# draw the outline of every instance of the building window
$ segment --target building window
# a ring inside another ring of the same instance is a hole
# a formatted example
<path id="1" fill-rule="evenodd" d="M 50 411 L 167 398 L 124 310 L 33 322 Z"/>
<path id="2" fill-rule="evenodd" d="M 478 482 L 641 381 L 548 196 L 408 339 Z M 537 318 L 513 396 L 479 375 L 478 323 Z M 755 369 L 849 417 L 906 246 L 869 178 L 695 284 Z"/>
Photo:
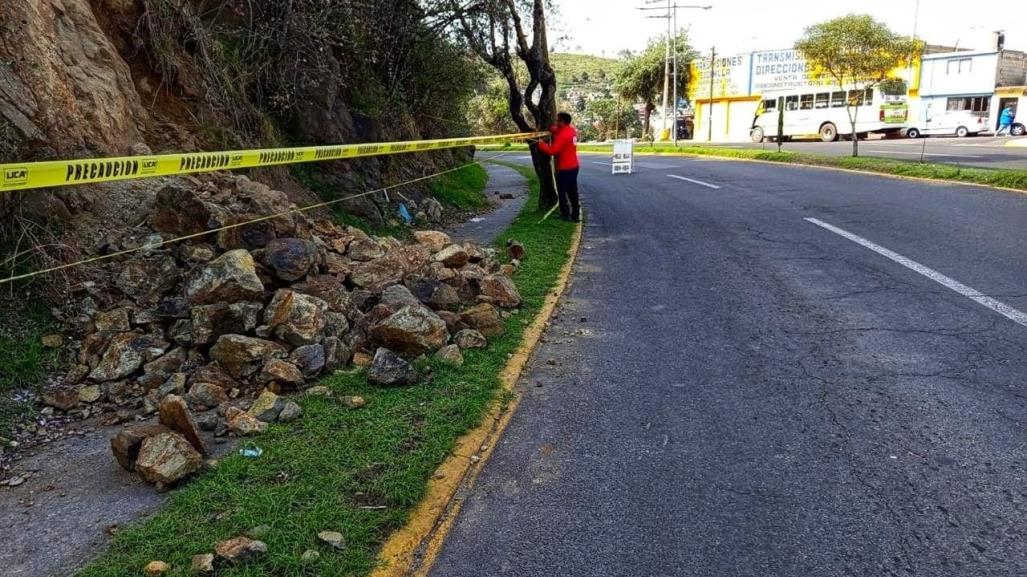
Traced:
<path id="1" fill-rule="evenodd" d="M 951 97 L 947 99 L 946 111 L 963 111 L 975 113 L 982 115 L 986 115 L 990 107 L 990 98 L 985 96 L 977 97 Z"/>
<path id="2" fill-rule="evenodd" d="M 962 59 L 958 59 L 948 60 L 946 63 L 946 74 L 955 74 L 959 75 L 972 73 L 972 68 L 973 60 L 970 58 L 964 58 Z"/>

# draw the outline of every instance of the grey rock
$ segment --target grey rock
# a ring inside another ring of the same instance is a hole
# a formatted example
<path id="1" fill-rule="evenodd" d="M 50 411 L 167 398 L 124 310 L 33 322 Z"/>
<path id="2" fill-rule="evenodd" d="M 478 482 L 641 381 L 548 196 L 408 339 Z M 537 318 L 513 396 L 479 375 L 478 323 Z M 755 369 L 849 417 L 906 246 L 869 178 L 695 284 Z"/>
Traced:
<path id="1" fill-rule="evenodd" d="M 416 370 L 406 361 L 388 349 L 382 347 L 377 350 L 371 365 L 368 369 L 367 378 L 370 383 L 383 386 L 397 386 L 413 384 L 417 381 L 418 376 Z"/>

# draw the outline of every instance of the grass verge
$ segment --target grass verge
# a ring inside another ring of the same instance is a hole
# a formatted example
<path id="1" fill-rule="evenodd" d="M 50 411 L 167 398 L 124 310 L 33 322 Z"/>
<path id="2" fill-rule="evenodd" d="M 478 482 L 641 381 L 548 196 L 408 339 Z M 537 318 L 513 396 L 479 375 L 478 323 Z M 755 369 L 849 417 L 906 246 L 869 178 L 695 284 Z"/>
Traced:
<path id="1" fill-rule="evenodd" d="M 260 459 L 246 459 L 236 455 L 225 458 L 216 470 L 203 474 L 175 492 L 167 507 L 150 519 L 118 532 L 110 549 L 80 572 L 80 577 L 109 577 L 139 574 L 148 561 L 159 559 L 171 564 L 176 575 L 187 575 L 190 556 L 211 551 L 215 542 L 264 524 L 272 528 L 264 538 L 270 550 L 261 561 L 222 569 L 219 576 L 307 576 L 364 575 L 374 567 L 378 549 L 393 530 L 401 528 L 424 493 L 428 479 L 453 448 L 457 438 L 477 424 L 495 402 L 501 402 L 499 374 L 520 343 L 525 328 L 541 308 L 567 259 L 575 225 L 557 220 L 538 221 L 536 181 L 524 210 L 497 240 L 497 247 L 513 236 L 524 244 L 528 255 L 515 279 L 525 303 L 506 322 L 507 331 L 483 351 L 467 351 L 464 367 L 450 367 L 428 360 L 421 367 L 431 378 L 414 387 L 385 389 L 369 386 L 359 370 L 322 379 L 338 394 L 362 395 L 369 403 L 361 409 L 347 410 L 332 400 L 314 397 L 298 399 L 305 415 L 293 425 L 275 425 L 254 441 L 265 451 Z M 348 546 L 343 551 L 330 550 L 318 544 L 316 534 L 327 529 L 343 532 Z M 320 559 L 303 565 L 299 558 L 307 548 L 321 551 Z"/>
<path id="2" fill-rule="evenodd" d="M 33 404 L 29 402 L 20 402 L 12 398 L 17 391 L 38 388 L 47 374 L 56 369 L 61 356 L 57 350 L 44 348 L 41 337 L 55 330 L 53 319 L 47 309 L 39 304 L 21 309 L 8 311 L 10 318 L 5 319 L 4 326 L 0 331 L 0 436 L 7 434 L 13 421 L 18 417 L 33 409 Z"/>
<path id="3" fill-rule="evenodd" d="M 489 202 L 483 193 L 488 181 L 488 175 L 485 169 L 479 164 L 473 164 L 463 169 L 445 174 L 430 181 L 429 187 L 433 197 L 442 202 L 463 210 L 481 209 L 489 206 Z"/>
<path id="4" fill-rule="evenodd" d="M 831 156 L 787 151 L 779 152 L 768 150 L 736 148 L 725 148 L 713 146 L 686 146 L 652 145 L 643 144 L 636 147 L 636 153 L 675 154 L 749 160 L 855 170 L 888 175 L 981 185 L 1027 191 L 1027 170 L 978 168 L 948 164 L 926 163 L 876 157 Z M 585 152 L 612 152 L 612 145 L 580 145 L 579 150 Z M 496 150 L 517 150 L 513 147 L 500 147 Z"/>

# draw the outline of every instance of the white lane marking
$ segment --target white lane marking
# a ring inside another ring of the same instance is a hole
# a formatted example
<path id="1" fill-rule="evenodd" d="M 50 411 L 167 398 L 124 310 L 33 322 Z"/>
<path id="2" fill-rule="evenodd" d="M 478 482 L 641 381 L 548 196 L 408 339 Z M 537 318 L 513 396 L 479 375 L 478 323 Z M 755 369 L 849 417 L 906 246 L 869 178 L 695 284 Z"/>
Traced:
<path id="1" fill-rule="evenodd" d="M 920 156 L 921 152 L 909 151 L 902 151 L 894 149 L 874 149 L 866 149 L 865 151 L 882 154 L 902 154 L 916 156 Z M 952 153 L 924 153 L 923 156 L 944 157 L 978 158 L 983 156 Z"/>
<path id="2" fill-rule="evenodd" d="M 721 186 L 716 185 L 698 180 L 676 175 L 667 175 L 668 177 L 690 182 L 696 184 L 713 189 L 721 189 Z"/>
<path id="3" fill-rule="evenodd" d="M 873 251 L 926 277 L 990 309 L 1023 326 L 1027 327 L 1027 315 L 1019 310 L 983 294 L 976 290 L 919 263 L 852 233 L 815 218 L 805 218 L 804 220 L 830 231 Z"/>
<path id="4" fill-rule="evenodd" d="M 610 166 L 612 166 L 612 163 L 604 162 L 593 161 L 592 164 Z"/>

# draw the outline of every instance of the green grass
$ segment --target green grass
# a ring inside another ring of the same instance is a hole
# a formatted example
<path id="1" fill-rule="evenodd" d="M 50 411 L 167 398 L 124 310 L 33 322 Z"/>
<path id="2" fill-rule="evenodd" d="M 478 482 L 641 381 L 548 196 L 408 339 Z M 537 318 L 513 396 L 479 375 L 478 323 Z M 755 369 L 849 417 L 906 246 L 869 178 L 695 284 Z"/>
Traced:
<path id="1" fill-rule="evenodd" d="M 158 559 L 172 564 L 175 575 L 187 575 L 190 556 L 211 551 L 216 542 L 260 525 L 270 525 L 269 554 L 261 561 L 219 570 L 219 576 L 323 576 L 364 575 L 373 568 L 378 550 L 390 533 L 404 524 L 411 509 L 423 496 L 429 477 L 454 447 L 455 439 L 478 423 L 494 402 L 501 402 L 499 373 L 521 340 L 526 324 L 537 315 L 566 261 L 574 226 L 555 219 L 539 224 L 536 183 L 525 209 L 497 241 L 497 248 L 512 236 L 526 245 L 527 257 L 515 279 L 525 302 L 518 313 L 506 320 L 507 331 L 483 351 L 466 351 L 466 365 L 456 369 L 427 360 L 421 368 L 432 371 L 430 379 L 416 386 L 388 389 L 369 386 L 359 370 L 322 379 L 337 393 L 363 395 L 369 404 L 358 410 L 346 410 L 330 399 L 299 397 L 306 414 L 292 425 L 277 424 L 253 441 L 264 450 L 262 458 L 250 460 L 234 454 L 224 459 L 216 470 L 198 476 L 173 494 L 168 505 L 151 519 L 119 531 L 110 549 L 80 572 L 80 577 L 118 577 L 140 574 L 147 562 Z M 317 544 L 316 533 L 328 529 L 342 531 L 349 546 L 342 552 L 331 551 Z M 306 549 L 317 549 L 323 554 L 317 562 L 303 566 L 299 558 Z"/>
<path id="2" fill-rule="evenodd" d="M 46 375 L 57 367 L 60 357 L 58 350 L 48 349 L 42 345 L 41 337 L 55 330 L 53 320 L 46 308 L 41 306 L 31 306 L 15 314 L 15 319 L 7 321 L 13 326 L 5 326 L 0 335 L 0 435 L 7 434 L 13 420 L 31 410 L 31 404 L 16 402 L 11 398 L 11 394 L 19 390 L 28 389 L 37 389 Z"/>
<path id="3" fill-rule="evenodd" d="M 925 163 L 876 157 L 865 157 L 832 156 L 786 151 L 718 147 L 714 146 L 693 146 L 651 145 L 641 144 L 636 147 L 636 152 L 691 155 L 763 161 L 790 164 L 859 170 L 882 174 L 922 178 L 943 181 L 951 181 L 1027 191 L 1027 170 L 978 168 L 949 164 Z M 611 145 L 580 145 L 579 150 L 583 152 L 612 152 Z M 528 150 L 524 145 L 513 145 L 502 150 Z"/>
<path id="4" fill-rule="evenodd" d="M 484 193 L 488 180 L 488 175 L 485 169 L 479 164 L 474 164 L 457 171 L 447 173 L 431 181 L 429 187 L 433 197 L 442 202 L 463 210 L 481 209 L 490 205 Z"/>

